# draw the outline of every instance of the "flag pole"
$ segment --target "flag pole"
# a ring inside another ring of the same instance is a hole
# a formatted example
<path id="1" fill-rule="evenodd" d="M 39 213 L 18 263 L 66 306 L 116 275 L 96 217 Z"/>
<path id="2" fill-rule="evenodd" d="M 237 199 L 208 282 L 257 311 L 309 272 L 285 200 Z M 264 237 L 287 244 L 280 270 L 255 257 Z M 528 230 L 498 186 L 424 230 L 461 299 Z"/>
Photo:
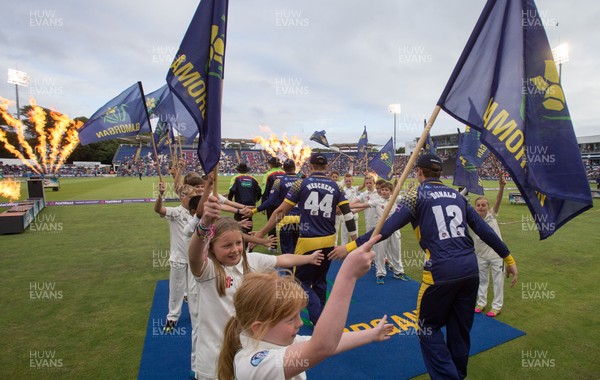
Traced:
<path id="1" fill-rule="evenodd" d="M 394 191 L 379 221 L 372 234 L 373 236 L 379 233 L 392 208 L 393 207 L 401 189 L 412 168 L 415 163 L 421 149 L 424 145 L 427 137 L 442 107 L 436 105 L 423 132 L 419 139 L 415 148 L 412 153 L 408 162 L 405 167 L 403 172 L 395 186 Z"/>
<path id="2" fill-rule="evenodd" d="M 137 81 L 142 95 L 144 107 L 145 112 L 150 131 L 150 136 L 152 143 L 154 153 L 155 157 L 155 161 L 157 166 L 157 172 L 159 177 L 159 181 L 161 182 L 163 181 L 160 166 L 160 164 L 157 152 L 156 144 L 154 140 L 154 137 L 151 124 L 150 122 L 150 118 L 147 106 L 145 99 L 145 95 L 143 89 L 143 87 L 141 81 Z"/>
<path id="3" fill-rule="evenodd" d="M 219 164 L 217 161 L 217 163 L 212 173 L 213 173 L 213 195 L 218 198 L 218 174 Z"/>

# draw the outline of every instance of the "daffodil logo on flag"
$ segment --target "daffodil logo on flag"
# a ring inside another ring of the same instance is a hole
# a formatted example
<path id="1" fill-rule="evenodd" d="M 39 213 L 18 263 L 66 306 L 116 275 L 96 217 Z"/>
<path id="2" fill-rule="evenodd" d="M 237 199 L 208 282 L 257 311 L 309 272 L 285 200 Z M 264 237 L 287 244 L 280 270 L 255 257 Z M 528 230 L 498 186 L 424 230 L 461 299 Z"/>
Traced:
<path id="1" fill-rule="evenodd" d="M 121 105 L 109 107 L 102 117 L 103 121 L 106 123 L 116 124 L 127 120 L 128 116 L 126 109 L 128 108 L 127 104 L 121 104 Z"/>

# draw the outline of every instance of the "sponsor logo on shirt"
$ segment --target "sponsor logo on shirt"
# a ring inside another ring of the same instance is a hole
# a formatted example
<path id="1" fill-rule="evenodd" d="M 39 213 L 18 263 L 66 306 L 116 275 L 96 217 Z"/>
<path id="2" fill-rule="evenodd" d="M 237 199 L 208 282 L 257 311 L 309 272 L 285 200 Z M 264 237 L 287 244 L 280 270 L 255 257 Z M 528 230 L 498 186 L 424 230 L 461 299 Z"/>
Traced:
<path id="1" fill-rule="evenodd" d="M 250 362 L 252 366 L 257 367 L 264 359 L 268 354 L 269 352 L 268 350 L 264 350 L 255 354 L 251 357 Z"/>

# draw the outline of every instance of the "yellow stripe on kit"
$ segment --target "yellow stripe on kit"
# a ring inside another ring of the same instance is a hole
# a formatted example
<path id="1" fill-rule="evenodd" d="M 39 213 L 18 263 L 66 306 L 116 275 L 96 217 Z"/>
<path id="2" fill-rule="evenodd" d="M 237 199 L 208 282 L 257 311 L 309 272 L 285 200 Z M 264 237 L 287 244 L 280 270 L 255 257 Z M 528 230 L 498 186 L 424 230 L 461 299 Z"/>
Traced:
<path id="1" fill-rule="evenodd" d="M 419 319 L 421 302 L 423 295 L 425 292 L 431 285 L 423 283 L 422 282 L 418 293 L 417 304 L 416 315 L 417 327 L 417 331 L 420 327 L 420 323 L 418 323 Z"/>
<path id="2" fill-rule="evenodd" d="M 281 241 L 280 232 L 279 234 L 280 229 L 286 225 L 291 224 L 299 224 L 300 220 L 300 215 L 287 215 L 283 217 L 281 221 L 277 223 L 276 227 L 277 237 L 277 241 L 278 247 L 281 247 Z"/>
<path id="3" fill-rule="evenodd" d="M 321 237 L 306 238 L 300 237 L 298 240 L 296 247 L 295 254 L 301 255 L 307 252 L 329 247 L 333 247 L 335 244 L 335 236 L 333 233 L 332 235 Z"/>

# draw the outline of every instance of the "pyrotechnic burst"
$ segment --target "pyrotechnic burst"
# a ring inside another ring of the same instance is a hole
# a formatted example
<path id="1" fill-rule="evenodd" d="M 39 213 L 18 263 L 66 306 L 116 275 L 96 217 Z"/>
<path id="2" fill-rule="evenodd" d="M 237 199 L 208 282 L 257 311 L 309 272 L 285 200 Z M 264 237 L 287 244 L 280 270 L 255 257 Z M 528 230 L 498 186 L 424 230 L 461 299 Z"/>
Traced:
<path id="1" fill-rule="evenodd" d="M 5 197 L 12 201 L 19 199 L 20 195 L 21 187 L 21 183 L 11 179 L 7 178 L 0 181 L 0 197 Z"/>
<path id="2" fill-rule="evenodd" d="M 5 131 L 0 129 L 0 140 L 8 151 L 21 161 L 30 169 L 38 174 L 56 174 L 77 145 L 79 141 L 77 129 L 81 126 L 82 122 L 72 120 L 65 115 L 51 110 L 50 115 L 54 122 L 52 128 L 46 132 L 46 113 L 42 107 L 38 106 L 33 98 L 30 99 L 31 109 L 28 113 L 29 119 L 34 125 L 37 136 L 37 145 L 34 150 L 25 138 L 24 127 L 23 123 L 9 114 L 7 110 L 9 105 L 9 101 L 0 97 L 0 114 L 5 120 L 9 127 L 13 128 L 16 133 L 19 144 L 22 148 L 22 152 L 9 142 Z"/>
<path id="3" fill-rule="evenodd" d="M 310 147 L 304 144 L 304 142 L 296 137 L 292 137 L 290 141 L 285 134 L 282 139 L 278 139 L 276 135 L 272 134 L 268 140 L 260 136 L 255 137 L 252 141 L 259 144 L 271 155 L 286 159 L 289 158 L 293 159 L 298 170 L 306 160 L 310 157 L 311 151 Z"/>

